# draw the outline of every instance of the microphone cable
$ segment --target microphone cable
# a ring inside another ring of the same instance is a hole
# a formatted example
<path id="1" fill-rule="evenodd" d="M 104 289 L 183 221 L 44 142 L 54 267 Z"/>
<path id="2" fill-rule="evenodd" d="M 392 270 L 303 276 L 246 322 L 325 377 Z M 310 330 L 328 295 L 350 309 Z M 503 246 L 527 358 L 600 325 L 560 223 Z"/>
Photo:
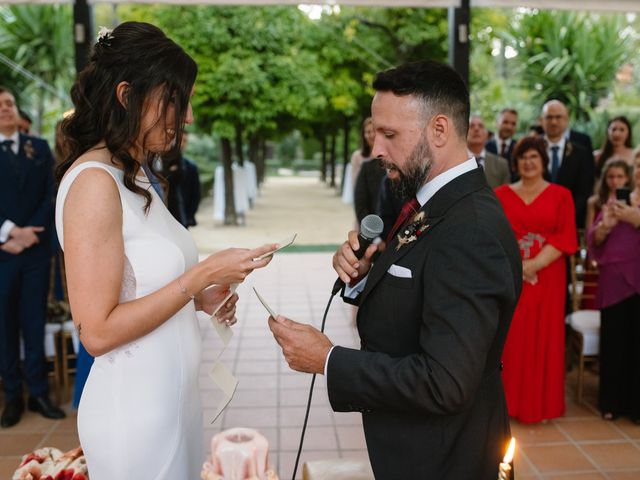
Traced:
<path id="1" fill-rule="evenodd" d="M 360 232 L 358 236 L 359 247 L 358 251 L 353 251 L 358 259 L 362 258 L 370 244 L 382 233 L 384 226 L 382 219 L 373 213 L 363 218 L 360 225 Z M 292 480 L 295 480 L 307 425 L 316 377 L 313 373 L 308 399 L 302 431 L 293 472 Z M 330 297 L 323 316 L 320 332 L 324 333 L 327 315 L 333 299 L 336 294 L 345 286 L 344 282 L 338 277 L 332 289 Z"/>
<path id="2" fill-rule="evenodd" d="M 305 414 L 300 440 L 295 462 L 292 478 L 292 480 L 295 480 L 302 448 L 307 425 L 313 393 L 316 377 L 317 374 L 314 373 L 312 377 L 306 409 Z M 324 333 L 327 315 L 333 299 L 336 293 L 332 293 L 326 306 L 321 325 L 320 331 Z"/>

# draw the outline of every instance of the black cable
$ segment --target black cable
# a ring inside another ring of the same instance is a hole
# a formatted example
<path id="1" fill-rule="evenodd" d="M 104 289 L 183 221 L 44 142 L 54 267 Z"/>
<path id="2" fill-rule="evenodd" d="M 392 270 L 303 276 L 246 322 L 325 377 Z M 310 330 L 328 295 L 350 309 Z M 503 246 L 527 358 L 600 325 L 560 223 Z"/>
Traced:
<path id="1" fill-rule="evenodd" d="M 292 480 L 295 480 L 300 457 L 301 453 L 308 420 L 314 387 L 315 383 L 316 375 L 314 372 L 312 379 L 308 399 L 302 431 L 293 472 Z M 334 297 L 335 293 L 332 293 L 326 307 L 323 317 L 320 331 L 323 333 L 324 332 L 327 315 L 331 304 Z"/>

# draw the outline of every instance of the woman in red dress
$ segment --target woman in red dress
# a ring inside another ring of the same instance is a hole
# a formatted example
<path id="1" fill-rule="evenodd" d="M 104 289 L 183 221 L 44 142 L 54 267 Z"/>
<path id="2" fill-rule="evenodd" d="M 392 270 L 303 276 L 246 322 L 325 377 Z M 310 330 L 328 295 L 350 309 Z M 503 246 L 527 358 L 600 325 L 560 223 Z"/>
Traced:
<path id="1" fill-rule="evenodd" d="M 564 328 L 564 318 L 566 289 L 566 271 L 565 256 L 578 250 L 573 200 L 569 189 L 545 181 L 548 159 L 545 142 L 541 138 L 525 137 L 513 148 L 520 181 L 499 187 L 495 190 L 518 241 L 523 261 L 523 289 L 508 334 L 503 353 L 503 378 L 509 415 L 526 424 L 562 416 L 565 410 L 564 389 Z"/>

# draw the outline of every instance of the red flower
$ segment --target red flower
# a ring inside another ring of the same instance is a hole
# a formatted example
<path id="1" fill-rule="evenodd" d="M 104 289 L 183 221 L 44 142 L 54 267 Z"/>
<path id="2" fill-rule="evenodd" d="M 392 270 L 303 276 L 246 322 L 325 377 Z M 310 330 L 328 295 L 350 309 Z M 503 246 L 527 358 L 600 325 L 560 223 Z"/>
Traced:
<path id="1" fill-rule="evenodd" d="M 45 458 L 37 455 L 34 453 L 32 453 L 27 456 L 26 457 L 24 461 L 20 464 L 20 468 L 21 467 L 33 460 L 40 464 L 42 464 L 45 460 Z"/>

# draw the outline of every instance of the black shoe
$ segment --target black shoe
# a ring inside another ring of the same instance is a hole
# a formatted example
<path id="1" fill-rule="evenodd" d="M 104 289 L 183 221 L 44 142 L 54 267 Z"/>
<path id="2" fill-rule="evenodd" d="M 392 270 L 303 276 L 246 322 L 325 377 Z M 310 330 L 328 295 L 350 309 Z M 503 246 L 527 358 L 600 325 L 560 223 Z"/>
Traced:
<path id="1" fill-rule="evenodd" d="M 47 396 L 30 396 L 28 400 L 28 407 L 30 411 L 36 412 L 40 413 L 43 417 L 51 419 L 62 419 L 66 417 L 66 414 L 59 408 L 53 405 Z"/>
<path id="2" fill-rule="evenodd" d="M 2 428 L 8 428 L 13 426 L 19 422 L 24 411 L 24 402 L 22 398 L 18 398 L 7 402 L 4 409 L 0 420 L 0 424 Z"/>

